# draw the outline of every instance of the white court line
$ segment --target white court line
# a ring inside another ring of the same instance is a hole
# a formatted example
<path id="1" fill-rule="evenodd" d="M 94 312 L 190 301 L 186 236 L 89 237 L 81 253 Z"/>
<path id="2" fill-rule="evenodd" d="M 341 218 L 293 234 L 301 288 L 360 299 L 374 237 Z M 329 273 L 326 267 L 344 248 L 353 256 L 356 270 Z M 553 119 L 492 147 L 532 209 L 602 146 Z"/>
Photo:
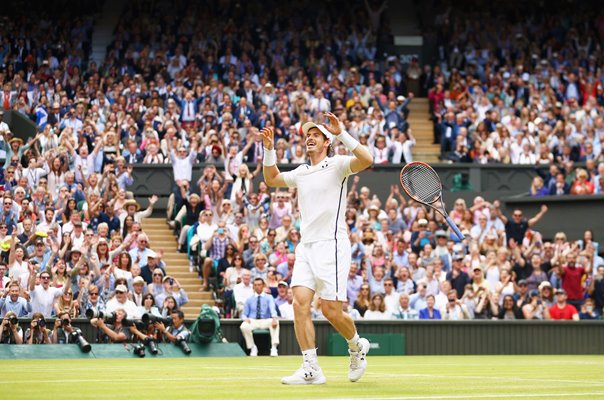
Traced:
<path id="1" fill-rule="evenodd" d="M 604 395 L 604 392 L 591 392 L 587 393 L 553 393 L 531 394 L 479 394 L 457 395 L 438 395 L 416 396 L 388 397 L 368 397 L 365 399 L 378 400 L 429 400 L 452 399 L 471 399 L 494 398 L 523 398 L 546 397 L 559 397 L 582 396 L 595 396 Z M 325 398 L 321 400 L 347 400 L 353 398 Z M 360 398 L 354 398 L 357 400 Z"/>
<path id="2" fill-rule="evenodd" d="M 113 378 L 75 379 L 54 379 L 32 380 L 16 380 L 4 381 L 7 382 L 22 384 L 45 383 L 93 383 L 116 382 L 124 382 L 128 383 L 135 382 L 152 382 L 165 383 L 166 381 L 173 382 L 198 381 L 233 381 L 234 377 L 207 377 L 185 378 L 174 377 L 172 378 L 162 378 L 159 382 L 158 378 L 129 378 L 117 379 Z M 274 381 L 277 379 L 273 376 L 265 377 L 237 377 L 236 381 L 251 381 L 270 380 Z"/>
<path id="3" fill-rule="evenodd" d="M 376 372 L 369 372 L 366 374 L 378 377 L 421 377 L 432 378 L 441 377 L 463 379 L 484 379 L 507 380 L 534 382 L 570 383 L 600 385 L 604 385 L 604 381 L 575 380 L 563 379 L 537 378 L 524 378 L 513 376 L 482 376 L 462 375 L 432 374 L 384 374 Z"/>

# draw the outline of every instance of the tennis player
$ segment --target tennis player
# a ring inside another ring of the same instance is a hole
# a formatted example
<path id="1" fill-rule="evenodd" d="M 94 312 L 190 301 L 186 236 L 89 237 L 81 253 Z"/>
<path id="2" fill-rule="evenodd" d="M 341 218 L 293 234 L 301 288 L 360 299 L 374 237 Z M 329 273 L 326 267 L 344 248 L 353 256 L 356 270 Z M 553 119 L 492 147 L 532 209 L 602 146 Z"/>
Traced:
<path id="1" fill-rule="evenodd" d="M 318 363 L 315 342 L 315 332 L 311 317 L 311 305 L 315 292 L 321 299 L 321 311 L 333 326 L 348 341 L 350 358 L 349 380 L 355 382 L 361 378 L 366 368 L 366 358 L 370 345 L 367 339 L 359 338 L 354 322 L 348 314 L 343 312 L 343 302 L 347 301 L 346 284 L 351 261 L 351 249 L 345 217 L 348 176 L 359 172 L 371 166 L 373 162 L 372 155 L 349 134 L 341 129 L 339 119 L 333 113 L 324 113 L 330 124 L 324 125 L 307 122 L 302 128 L 310 165 L 304 164 L 292 171 L 281 173 L 276 165 L 276 153 L 274 149 L 274 131 L 269 127 L 261 131 L 264 147 L 263 171 L 265 182 L 271 187 L 297 187 L 301 222 L 301 242 L 296 249 L 296 257 L 291 284 L 294 296 L 294 323 L 296 336 L 303 355 L 302 367 L 293 374 L 282 379 L 282 384 L 324 384 L 326 379 Z M 353 155 L 349 156 L 333 156 L 332 144 L 337 137 Z"/>

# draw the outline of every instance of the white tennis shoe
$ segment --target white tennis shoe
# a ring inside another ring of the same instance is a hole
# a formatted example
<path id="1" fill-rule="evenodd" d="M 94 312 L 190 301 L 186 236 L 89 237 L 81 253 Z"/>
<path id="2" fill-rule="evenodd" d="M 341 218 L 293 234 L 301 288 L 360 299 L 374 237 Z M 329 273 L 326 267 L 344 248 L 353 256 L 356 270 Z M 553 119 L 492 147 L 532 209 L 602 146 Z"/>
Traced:
<path id="1" fill-rule="evenodd" d="M 364 338 L 360 338 L 357 344 L 358 346 L 358 351 L 353 351 L 349 349 L 350 359 L 350 363 L 348 377 L 351 382 L 355 382 L 359 380 L 363 375 L 367 366 L 366 356 L 370 349 L 370 344 L 368 340 Z"/>
<path id="2" fill-rule="evenodd" d="M 302 365 L 293 375 L 282 378 L 281 383 L 289 385 L 294 385 L 315 384 L 313 385 L 325 384 L 326 379 L 321 369 L 318 365 L 312 365 L 305 361 Z"/>

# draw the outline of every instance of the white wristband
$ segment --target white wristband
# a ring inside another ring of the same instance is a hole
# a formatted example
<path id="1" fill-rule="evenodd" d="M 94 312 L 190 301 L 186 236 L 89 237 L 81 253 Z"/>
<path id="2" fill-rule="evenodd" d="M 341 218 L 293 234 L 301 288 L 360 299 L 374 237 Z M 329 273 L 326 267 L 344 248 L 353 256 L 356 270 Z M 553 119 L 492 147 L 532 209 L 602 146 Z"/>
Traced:
<path id="1" fill-rule="evenodd" d="M 346 131 L 342 131 L 337 137 L 345 146 L 351 152 L 355 150 L 356 148 L 360 143 L 347 132 Z"/>
<path id="2" fill-rule="evenodd" d="M 276 153 L 275 149 L 269 150 L 265 148 L 264 147 L 263 166 L 272 166 L 276 164 Z"/>

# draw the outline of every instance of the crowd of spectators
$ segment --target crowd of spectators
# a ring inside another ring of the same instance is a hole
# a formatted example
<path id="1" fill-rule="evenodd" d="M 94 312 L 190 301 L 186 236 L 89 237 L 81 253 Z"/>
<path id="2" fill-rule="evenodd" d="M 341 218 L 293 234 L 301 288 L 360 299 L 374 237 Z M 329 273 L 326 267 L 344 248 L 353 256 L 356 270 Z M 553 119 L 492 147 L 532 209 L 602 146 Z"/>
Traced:
<path id="1" fill-rule="evenodd" d="M 291 276 L 300 223 L 295 190 L 271 192 L 263 182 L 254 188 L 253 179 L 261 170 L 250 171 L 248 164 L 257 164 L 264 156 L 258 130 L 269 125 L 275 128 L 277 154 L 281 163 L 307 162 L 299 127 L 306 121 L 320 119 L 324 110 L 336 113 L 347 131 L 370 149 L 377 163 L 411 162 L 414 139 L 406 118 L 413 95 L 407 88 L 408 74 L 419 68 L 415 60 L 406 73 L 398 59 L 380 52 L 389 30 L 383 4 L 331 2 L 324 9 L 271 1 L 265 4 L 232 3 L 228 6 L 185 2 L 129 2 L 101 66 L 89 60 L 92 17 L 56 21 L 33 16 L 2 20 L 0 27 L 0 108 L 20 112 L 35 119 L 40 133 L 25 143 L 0 120 L 0 194 L 3 200 L 0 221 L 2 340 L 47 342 L 59 339 L 60 320 L 105 312 L 117 315 L 111 328 L 99 317 L 91 321 L 112 341 L 140 335 L 120 322 L 147 313 L 179 320 L 179 309 L 188 299 L 178 280 L 167 274 L 160 249 L 154 249 L 141 227 L 141 220 L 152 214 L 156 196 L 143 211 L 128 190 L 134 163 L 171 163 L 176 181 L 168 210 L 168 220 L 177 233 L 179 250 L 189 253 L 192 269 L 198 269 L 205 290 L 213 290 L 223 301 L 223 317 L 241 316 L 255 278 L 262 278 L 281 318 L 292 318 Z M 554 242 L 545 241 L 532 227 L 548 210 L 526 220 L 519 209 L 506 218 L 495 203 L 478 198 L 468 207 L 460 198 L 450 214 L 473 239 L 457 243 L 438 214 L 405 200 L 394 186 L 388 199 L 379 199 L 355 177 L 347 213 L 354 259 L 349 282 L 349 312 L 357 318 L 517 318 L 600 317 L 604 303 L 603 266 L 589 230 L 581 241 L 568 241 L 561 232 Z M 421 83 L 432 102 L 446 158 L 459 147 L 473 150 L 466 159 L 509 162 L 520 156 L 517 148 L 539 149 L 540 159 L 564 163 L 563 185 L 552 167 L 542 186 L 535 185 L 535 194 L 564 190 L 576 193 L 600 192 L 597 175 L 602 175 L 600 138 L 604 135 L 598 41 L 591 40 L 597 23 L 582 25 L 575 21 L 546 36 L 551 21 L 531 20 L 526 29 L 495 34 L 504 52 L 478 50 L 485 39 L 453 15 L 443 16 L 443 32 L 451 34 L 453 47 L 435 68 L 425 68 Z M 574 179 L 567 167 L 583 158 L 592 164 Z M 11 316 L 34 318 L 25 334 L 11 323 Z M 192 182 L 192 165 L 206 162 L 201 179 Z M 45 331 L 39 321 L 56 316 L 55 333 Z M 534 38 L 543 38 L 543 47 L 530 48 Z M 153 324 L 154 334 L 167 330 L 163 325 Z M 316 306 L 313 316 L 322 318 Z"/>
<path id="2" fill-rule="evenodd" d="M 435 123 L 435 140 L 441 144 L 441 159 L 457 162 L 523 164 L 540 166 L 556 164 L 563 168 L 568 162 L 604 161 L 604 84 L 602 43 L 604 38 L 604 15 L 590 2 L 531 3 L 524 6 L 467 1 L 465 7 L 442 7 L 435 20 L 439 55 L 434 65 L 425 65 L 421 79 L 422 95 L 428 96 Z"/>
<path id="3" fill-rule="evenodd" d="M 553 240 L 545 240 L 535 225 L 548 214 L 546 205 L 535 216 L 526 216 L 518 209 L 508 216 L 503 214 L 498 201 L 491 203 L 477 196 L 470 206 L 461 198 L 456 200 L 450 214 L 467 238 L 459 242 L 439 214 L 403 197 L 395 185 L 387 199 L 378 199 L 367 186 L 359 187 L 361 181 L 357 176 L 348 195 L 347 223 L 350 229 L 353 262 L 348 281 L 348 311 L 356 319 L 600 319 L 604 305 L 604 260 L 598 254 L 599 243 L 593 241 L 593 232 L 587 230 L 581 240 L 569 240 L 563 232 L 558 232 Z M 295 248 L 299 240 L 300 215 L 297 210 L 296 192 L 292 190 L 270 193 L 262 183 L 257 190 L 235 196 L 238 201 L 232 202 L 219 193 L 217 210 L 211 210 L 212 201 L 207 195 L 204 204 L 182 206 L 188 216 L 198 208 L 200 218 L 189 227 L 191 254 L 202 259 L 204 282 L 213 282 L 213 289 L 225 299 L 224 317 L 238 317 L 253 294 L 253 280 L 260 278 L 265 281 L 266 293 L 273 295 L 277 313 L 283 318 L 292 318 L 292 294 L 289 286 L 296 257 Z M 313 318 L 322 318 L 319 305 L 315 303 Z"/>

